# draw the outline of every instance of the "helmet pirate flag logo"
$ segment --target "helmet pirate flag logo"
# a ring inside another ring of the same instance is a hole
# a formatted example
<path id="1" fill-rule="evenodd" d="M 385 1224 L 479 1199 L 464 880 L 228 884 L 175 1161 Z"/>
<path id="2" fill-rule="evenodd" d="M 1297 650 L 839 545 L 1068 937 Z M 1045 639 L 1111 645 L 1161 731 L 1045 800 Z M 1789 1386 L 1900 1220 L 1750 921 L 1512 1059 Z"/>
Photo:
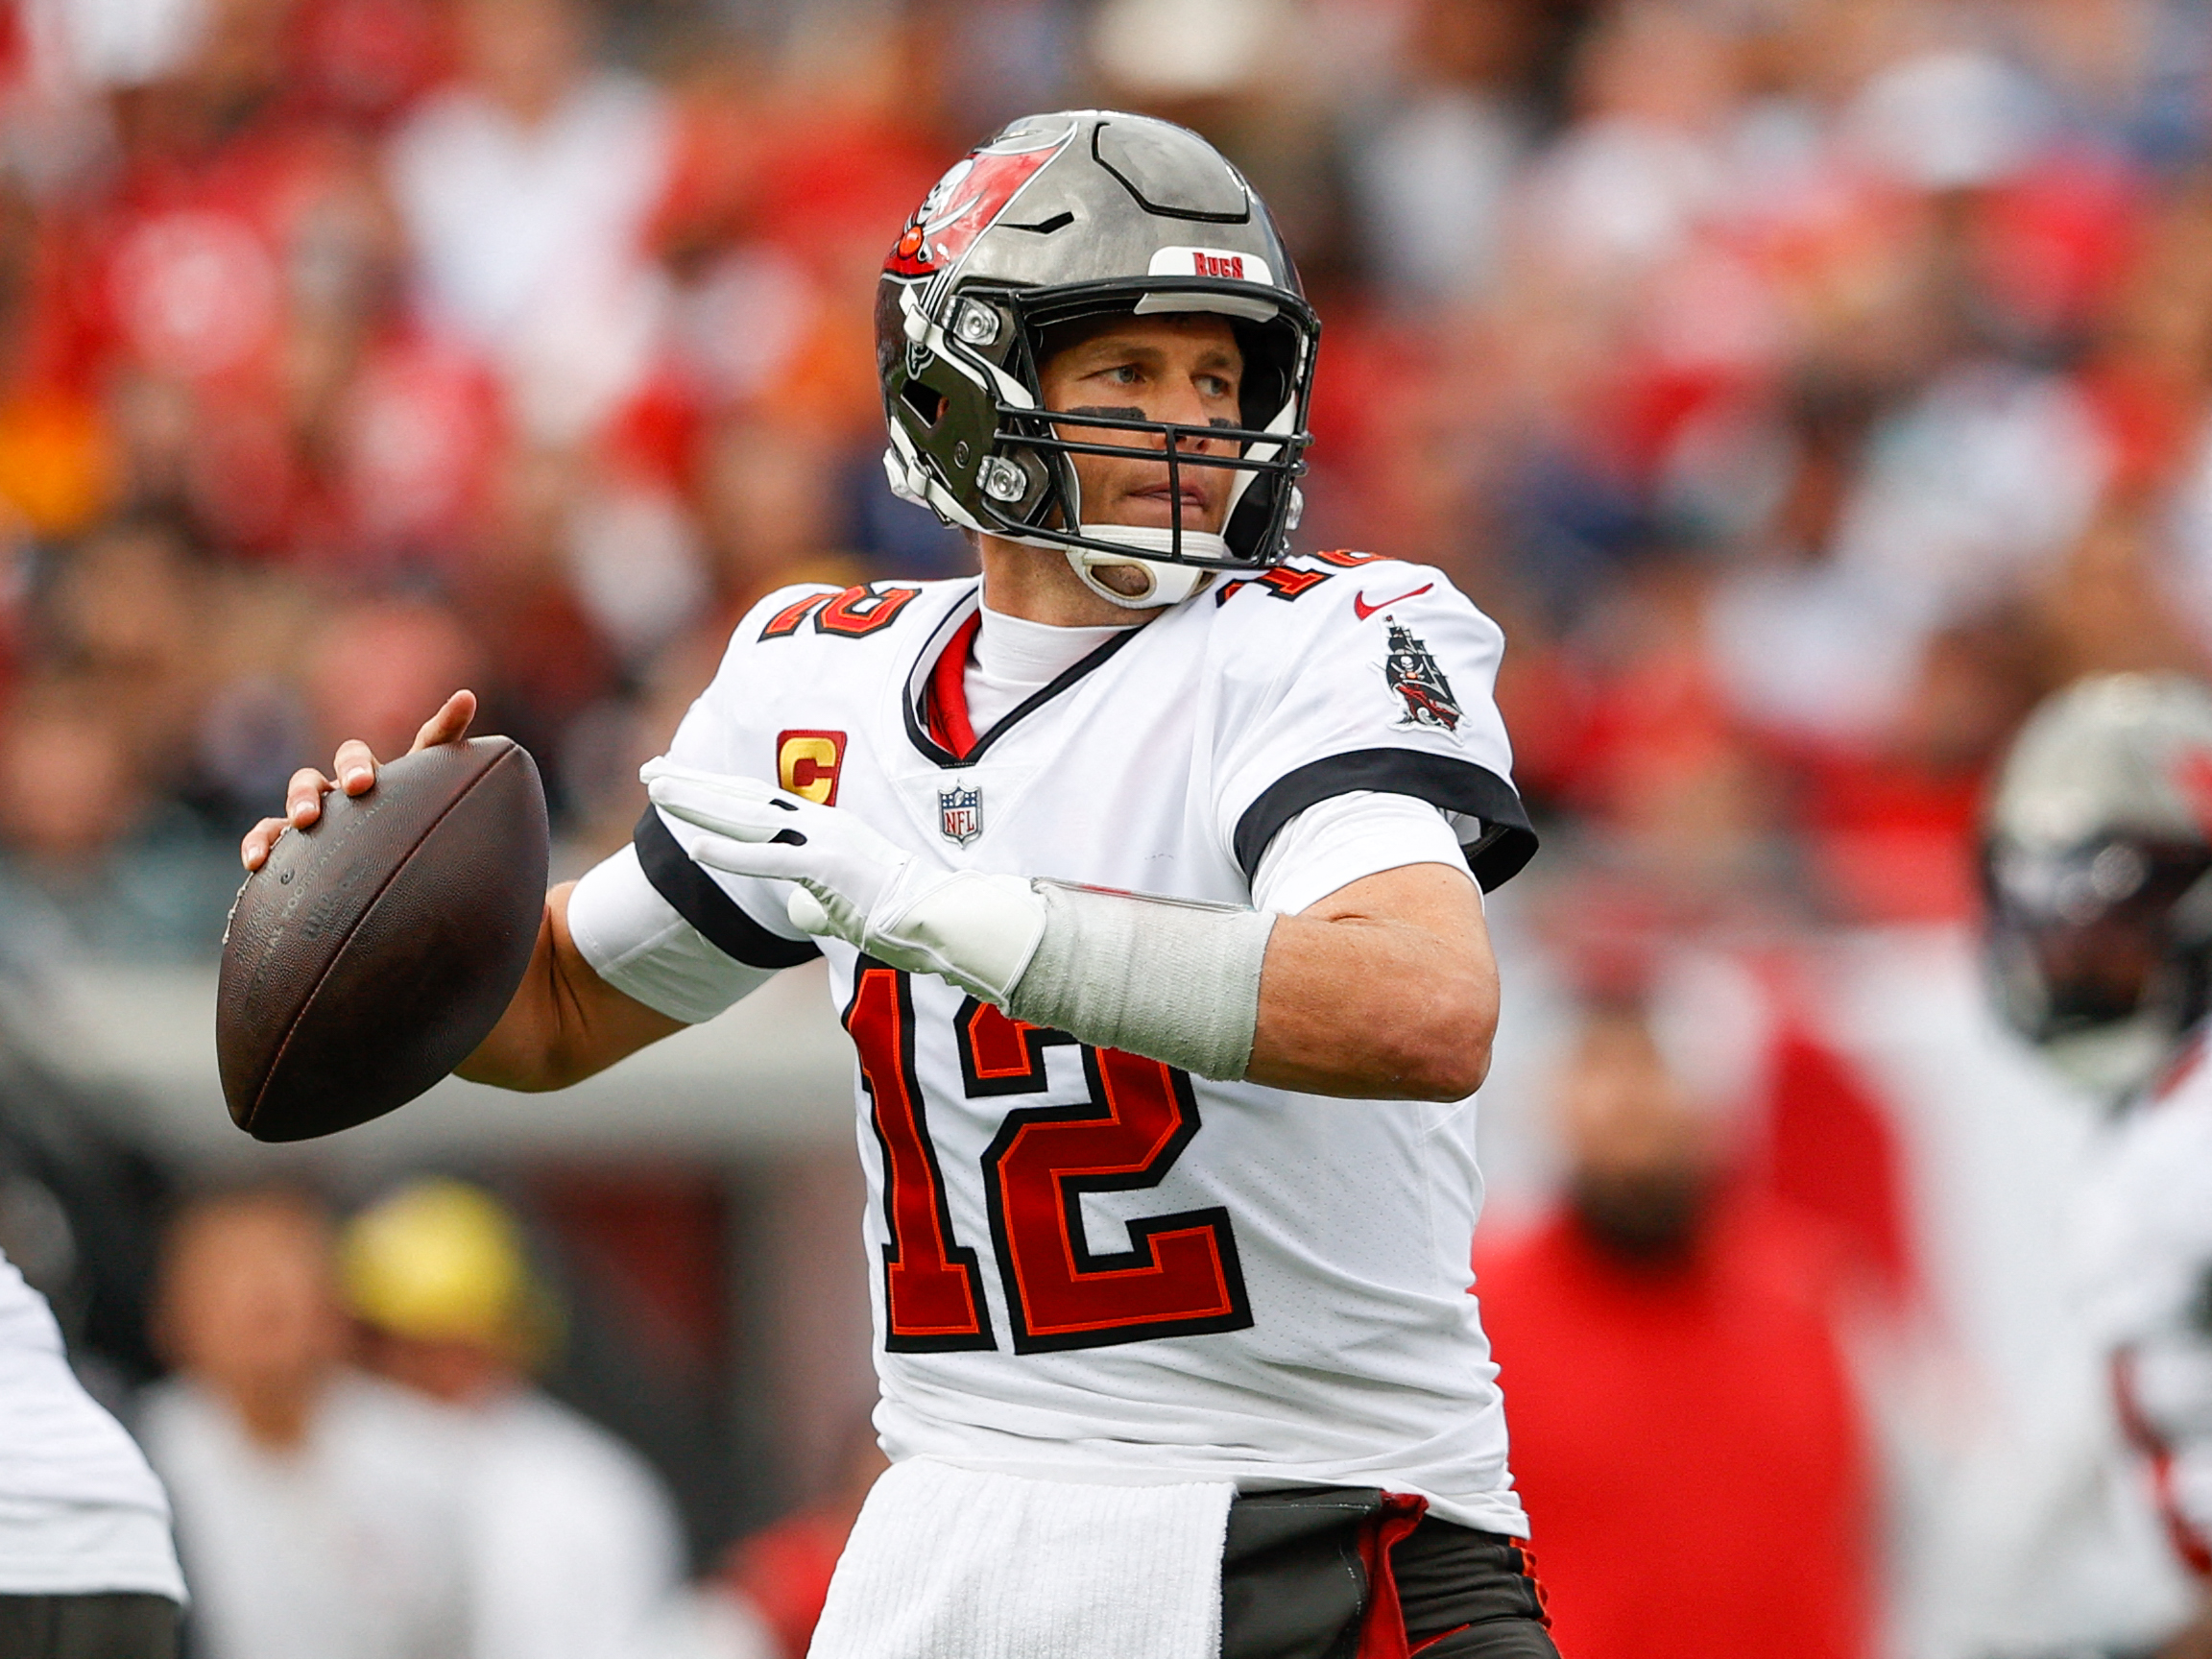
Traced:
<path id="1" fill-rule="evenodd" d="M 1403 624 L 1388 619 L 1388 649 L 1383 668 L 1389 687 L 1402 700 L 1405 709 L 1400 725 L 1432 727 L 1449 733 L 1455 731 L 1464 714 L 1452 693 L 1449 682 L 1426 643 Z"/>
<path id="2" fill-rule="evenodd" d="M 957 845 L 965 848 L 979 837 L 984 829 L 979 789 L 956 786 L 939 791 L 941 835 Z"/>
<path id="3" fill-rule="evenodd" d="M 904 228 L 885 264 L 888 275 L 910 276 L 926 276 L 956 264 L 980 235 L 993 225 L 1020 191 L 1065 145 L 1075 130 L 1072 125 L 1053 135 L 1022 134 L 985 147 L 953 165 L 937 182 Z"/>

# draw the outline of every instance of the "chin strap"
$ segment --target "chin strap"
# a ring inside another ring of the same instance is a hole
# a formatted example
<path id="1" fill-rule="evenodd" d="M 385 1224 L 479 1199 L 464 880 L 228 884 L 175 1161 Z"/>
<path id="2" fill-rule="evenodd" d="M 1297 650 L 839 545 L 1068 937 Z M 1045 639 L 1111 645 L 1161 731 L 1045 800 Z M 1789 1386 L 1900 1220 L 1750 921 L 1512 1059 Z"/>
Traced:
<path id="1" fill-rule="evenodd" d="M 1176 605 L 1195 595 L 1209 584 L 1215 572 L 1203 567 L 1142 555 L 1170 553 L 1175 547 L 1175 535 L 1166 527 L 1084 524 L 1080 531 L 1085 538 L 1129 546 L 1132 555 L 1124 557 L 1079 546 L 1065 549 L 1071 568 L 1088 589 L 1116 606 L 1135 610 Z M 1222 537 L 1203 531 L 1185 531 L 1180 538 L 1183 551 L 1201 557 L 1226 559 L 1231 556 Z M 1144 581 L 1136 591 L 1121 591 L 1100 578 L 1099 570 L 1137 572 Z"/>

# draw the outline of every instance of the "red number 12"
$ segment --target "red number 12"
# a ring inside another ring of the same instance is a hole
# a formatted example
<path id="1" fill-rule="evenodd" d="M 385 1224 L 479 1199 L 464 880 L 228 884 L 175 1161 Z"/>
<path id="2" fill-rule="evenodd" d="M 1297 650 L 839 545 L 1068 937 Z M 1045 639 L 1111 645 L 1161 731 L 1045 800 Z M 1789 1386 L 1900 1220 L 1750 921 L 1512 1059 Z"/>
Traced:
<path id="1" fill-rule="evenodd" d="M 1011 1110 L 981 1161 L 986 1203 L 1016 1353 L 1050 1352 L 1246 1328 L 1253 1323 L 1229 1214 L 1219 1207 L 1131 1220 L 1128 1251 L 1096 1254 L 1089 1246 L 1081 1212 L 1083 1194 L 1156 1188 L 1202 1125 L 1187 1075 L 1162 1063 L 1117 1050 L 1083 1047 L 1086 1100 Z M 863 959 L 843 1021 L 858 1050 L 884 1171 L 883 1204 L 890 1240 L 883 1248 L 887 1345 L 894 1352 L 996 1348 L 975 1253 L 955 1239 L 914 1063 L 914 1013 L 907 974 Z M 963 1076 L 970 1098 L 1040 1093 L 1046 1086 L 1044 1048 L 1073 1040 L 1014 1020 L 970 998 L 954 1022 Z"/>

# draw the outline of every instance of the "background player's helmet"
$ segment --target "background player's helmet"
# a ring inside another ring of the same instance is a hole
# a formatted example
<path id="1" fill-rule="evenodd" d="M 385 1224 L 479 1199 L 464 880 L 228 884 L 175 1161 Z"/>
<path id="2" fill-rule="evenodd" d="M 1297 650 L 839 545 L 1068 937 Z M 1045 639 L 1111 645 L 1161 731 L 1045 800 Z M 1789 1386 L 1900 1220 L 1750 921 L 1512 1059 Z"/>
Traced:
<path id="1" fill-rule="evenodd" d="M 1200 136 L 1158 119 L 1107 111 L 1070 111 L 1026 117 L 1005 128 L 948 172 L 917 209 L 886 262 L 876 313 L 878 358 L 891 442 L 884 460 L 895 492 L 959 526 L 1033 545 L 1063 548 L 1087 585 L 1119 605 L 1175 603 L 1199 589 L 1209 569 L 1257 569 L 1280 560 L 1299 513 L 1306 412 L 1319 327 L 1267 211 L 1238 171 Z M 1242 426 L 1229 430 L 1087 415 L 1083 426 L 1128 433 L 1121 445 L 1165 445 L 1169 466 L 1224 466 L 1238 472 L 1221 534 L 1182 525 L 1180 499 L 1169 528 L 1086 524 L 1071 453 L 1117 453 L 1117 445 L 1069 441 L 1040 418 L 1038 346 L 1044 329 L 1096 315 L 1206 311 L 1229 318 L 1243 354 Z M 1096 580 L 1099 565 L 1129 566 L 1142 579 L 1127 593 Z M 1236 453 L 1196 458 L 1188 446 L 1196 439 L 1228 440 Z"/>
<path id="2" fill-rule="evenodd" d="M 2015 740 L 1988 806 L 1983 872 L 1988 902 L 1988 959 L 2001 1006 L 2011 1023 L 2080 1082 L 2114 1098 L 2142 1088 L 2173 1057 L 2182 1037 L 2205 1014 L 2212 984 L 2212 693 L 2179 676 L 2111 675 L 2087 678 L 2043 703 Z"/>

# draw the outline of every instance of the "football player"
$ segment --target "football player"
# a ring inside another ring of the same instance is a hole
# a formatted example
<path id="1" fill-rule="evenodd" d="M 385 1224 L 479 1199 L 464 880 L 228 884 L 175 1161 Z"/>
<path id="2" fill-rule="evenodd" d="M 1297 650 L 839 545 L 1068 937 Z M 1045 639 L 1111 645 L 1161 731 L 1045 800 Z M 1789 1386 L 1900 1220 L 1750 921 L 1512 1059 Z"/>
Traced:
<path id="1" fill-rule="evenodd" d="M 2212 1068 L 2205 1063 L 2205 1021 L 2212 985 L 2212 694 L 2186 678 L 2124 675 L 2088 678 L 2046 702 L 2024 728 L 2003 768 L 1990 805 L 1984 860 L 1991 979 L 2008 1021 L 2085 1090 L 2112 1104 L 2112 1122 L 2084 1193 L 2076 1238 L 2081 1306 L 2108 1360 L 2118 1420 L 2157 1502 L 2175 1558 L 2202 1584 L 2212 1584 Z M 2162 1659 L 2212 1659 L 2212 1601 L 2205 1612 L 2156 1648 Z M 2116 1634 L 2115 1651 L 2141 1651 L 2133 1631 Z"/>
<path id="2" fill-rule="evenodd" d="M 1235 169 L 1194 133 L 1150 118 L 1083 110 L 1022 119 L 950 170 L 904 228 L 882 276 L 876 323 L 893 488 L 973 534 L 982 578 L 774 593 L 740 623 L 719 672 L 646 776 L 653 800 L 629 849 L 550 897 L 536 959 L 509 1012 L 461 1074 L 523 1090 L 557 1087 L 727 1007 L 780 970 L 823 955 L 856 1054 L 886 1475 L 872 1493 L 833 1586 L 815 1653 L 1432 1654 L 1552 1655 L 1506 1463 L 1503 1409 L 1464 1266 L 1479 1200 L 1470 1096 L 1486 1071 L 1498 990 L 1480 898 L 1534 852 L 1491 690 L 1503 639 L 1438 570 L 1360 552 L 1290 558 L 1318 327 L 1266 211 Z M 247 840 L 250 868 L 286 824 L 311 823 L 323 789 L 372 787 L 374 757 L 352 743 Z M 457 737 L 473 706 L 462 693 L 423 729 L 422 743 Z"/>

